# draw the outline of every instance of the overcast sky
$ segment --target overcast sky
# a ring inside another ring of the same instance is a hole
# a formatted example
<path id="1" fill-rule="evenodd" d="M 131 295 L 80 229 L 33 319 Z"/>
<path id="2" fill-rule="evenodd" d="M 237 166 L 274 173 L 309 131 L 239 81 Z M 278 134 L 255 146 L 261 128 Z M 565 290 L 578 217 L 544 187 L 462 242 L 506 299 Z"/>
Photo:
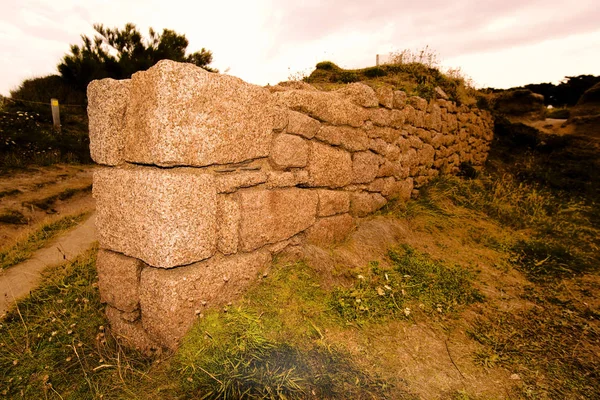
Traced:
<path id="1" fill-rule="evenodd" d="M 345 68 L 357 68 L 375 65 L 375 55 L 406 49 L 419 50 L 427 45 L 438 53 L 444 67 L 459 67 L 481 87 L 490 86 L 504 88 L 530 83 L 557 82 L 567 76 L 586 74 L 600 75 L 600 8 L 597 0 L 505 0 L 499 1 L 443 0 L 301 0 L 287 1 L 265 0 L 254 1 L 200 0 L 192 1 L 170 0 L 0 0 L 0 94 L 6 95 L 24 79 L 56 73 L 56 66 L 72 44 L 81 44 L 80 34 L 94 35 L 92 24 L 101 23 L 110 27 L 121 27 L 132 21 L 145 34 L 150 26 L 159 31 L 167 27 L 187 36 L 190 52 L 205 48 L 213 52 L 213 66 L 250 82 L 262 85 L 286 80 L 290 74 L 311 71 L 318 61 L 329 60 Z"/>

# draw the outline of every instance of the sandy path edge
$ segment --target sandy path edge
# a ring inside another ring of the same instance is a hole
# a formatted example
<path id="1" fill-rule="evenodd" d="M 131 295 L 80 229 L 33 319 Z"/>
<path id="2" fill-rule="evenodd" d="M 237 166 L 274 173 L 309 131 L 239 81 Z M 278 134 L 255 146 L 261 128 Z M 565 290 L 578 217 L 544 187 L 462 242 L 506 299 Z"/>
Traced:
<path id="1" fill-rule="evenodd" d="M 2 318 L 14 301 L 27 295 L 39 284 L 41 273 L 46 267 L 62 263 L 68 260 L 72 260 L 89 248 L 96 239 L 95 214 L 93 214 L 80 225 L 55 239 L 46 247 L 35 252 L 31 258 L 0 273 L 0 318 Z"/>

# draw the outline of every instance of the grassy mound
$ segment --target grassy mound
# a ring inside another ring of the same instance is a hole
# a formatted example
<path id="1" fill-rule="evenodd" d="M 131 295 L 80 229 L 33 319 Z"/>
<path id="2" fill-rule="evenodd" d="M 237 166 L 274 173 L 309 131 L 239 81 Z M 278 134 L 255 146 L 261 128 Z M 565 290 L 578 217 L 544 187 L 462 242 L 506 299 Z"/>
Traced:
<path id="1" fill-rule="evenodd" d="M 477 100 L 477 92 L 466 85 L 464 77 L 452 76 L 443 73 L 437 68 L 417 62 L 390 64 L 359 69 L 343 69 L 329 61 L 318 62 L 315 70 L 303 80 L 322 90 L 333 90 L 344 84 L 355 82 L 362 82 L 373 87 L 388 85 L 397 90 L 402 90 L 411 95 L 415 95 L 429 100 L 434 96 L 436 87 L 440 87 L 449 97 L 453 101 L 459 104 L 474 104 Z"/>

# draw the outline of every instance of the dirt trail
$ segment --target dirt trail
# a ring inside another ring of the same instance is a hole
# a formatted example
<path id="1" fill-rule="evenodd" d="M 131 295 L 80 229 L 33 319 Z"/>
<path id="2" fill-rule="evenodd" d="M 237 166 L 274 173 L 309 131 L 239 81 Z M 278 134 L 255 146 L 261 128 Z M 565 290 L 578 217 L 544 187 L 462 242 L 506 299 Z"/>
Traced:
<path id="1" fill-rule="evenodd" d="M 31 290 L 35 288 L 39 282 L 41 276 L 41 272 L 48 266 L 58 264 L 68 260 L 72 260 L 78 255 L 90 247 L 96 239 L 95 218 L 95 214 L 92 214 L 87 220 L 72 230 L 58 237 L 48 246 L 37 251 L 31 258 L 0 273 L 0 316 L 3 316 L 14 301 L 29 294 Z"/>

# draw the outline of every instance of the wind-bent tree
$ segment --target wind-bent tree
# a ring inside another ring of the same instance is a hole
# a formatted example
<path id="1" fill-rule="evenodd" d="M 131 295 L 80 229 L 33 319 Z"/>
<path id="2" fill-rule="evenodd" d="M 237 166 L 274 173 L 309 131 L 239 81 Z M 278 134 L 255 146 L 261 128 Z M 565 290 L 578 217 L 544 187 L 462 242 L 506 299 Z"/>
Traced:
<path id="1" fill-rule="evenodd" d="M 100 24 L 95 24 L 94 28 L 98 34 L 92 39 L 84 35 L 81 36 L 83 41 L 82 45 L 71 45 L 71 54 L 67 54 L 58 66 L 58 70 L 65 81 L 80 90 L 85 91 L 89 82 L 96 79 L 108 78 L 121 79 L 130 78 L 132 74 L 138 71 L 146 70 L 162 59 L 168 59 L 181 62 L 188 62 L 213 72 L 217 71 L 208 66 L 212 61 L 212 53 L 204 48 L 186 56 L 188 41 L 185 35 L 181 35 L 172 30 L 164 29 L 162 33 L 158 34 L 150 27 L 149 32 L 149 38 L 145 40 L 134 24 L 128 22 L 122 30 L 115 28 L 107 28 Z"/>

